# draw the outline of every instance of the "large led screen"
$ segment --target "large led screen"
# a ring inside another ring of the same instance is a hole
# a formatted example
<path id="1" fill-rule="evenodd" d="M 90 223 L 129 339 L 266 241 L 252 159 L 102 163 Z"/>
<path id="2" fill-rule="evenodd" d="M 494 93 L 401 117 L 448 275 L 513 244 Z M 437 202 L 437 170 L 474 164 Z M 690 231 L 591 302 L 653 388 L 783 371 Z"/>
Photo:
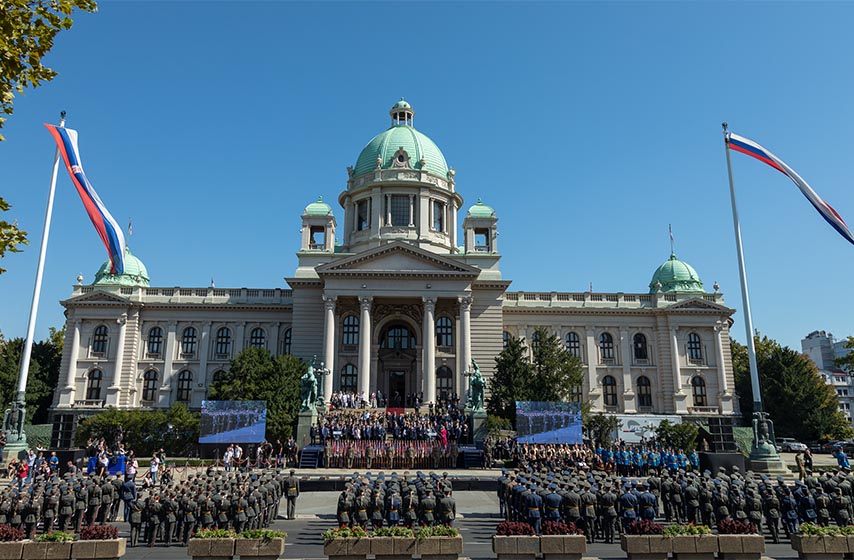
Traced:
<path id="1" fill-rule="evenodd" d="M 259 443 L 265 440 L 266 426 L 266 401 L 224 401 L 202 400 L 199 444 Z"/>
<path id="2" fill-rule="evenodd" d="M 516 417 L 517 439 L 519 443 L 557 443 L 582 444 L 582 423 L 580 403 L 516 401 Z"/>

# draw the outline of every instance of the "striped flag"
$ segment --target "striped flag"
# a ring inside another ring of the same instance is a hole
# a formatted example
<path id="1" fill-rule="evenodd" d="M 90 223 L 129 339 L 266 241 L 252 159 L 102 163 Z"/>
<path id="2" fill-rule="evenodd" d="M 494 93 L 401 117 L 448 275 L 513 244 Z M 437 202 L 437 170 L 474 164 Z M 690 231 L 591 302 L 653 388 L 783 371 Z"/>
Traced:
<path id="1" fill-rule="evenodd" d="M 836 231 L 854 245 L 854 236 L 841 216 L 812 189 L 804 179 L 785 163 L 765 148 L 747 138 L 728 132 L 726 136 L 727 147 L 745 154 L 765 163 L 790 178 L 819 213 Z"/>
<path id="2" fill-rule="evenodd" d="M 48 124 L 44 124 L 56 142 L 72 181 L 97 232 L 107 250 L 111 264 L 111 274 L 120 274 L 124 273 L 124 258 L 126 247 L 123 232 L 105 206 L 85 175 L 77 144 L 77 131 Z"/>

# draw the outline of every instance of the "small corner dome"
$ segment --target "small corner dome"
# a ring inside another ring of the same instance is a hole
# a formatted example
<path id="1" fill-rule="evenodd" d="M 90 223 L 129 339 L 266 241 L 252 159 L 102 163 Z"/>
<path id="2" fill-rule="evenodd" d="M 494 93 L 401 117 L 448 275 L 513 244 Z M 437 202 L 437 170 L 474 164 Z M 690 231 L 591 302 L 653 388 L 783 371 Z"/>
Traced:
<path id="1" fill-rule="evenodd" d="M 126 246 L 124 261 L 124 272 L 121 274 L 111 274 L 111 262 L 108 260 L 103 263 L 95 275 L 94 285 L 106 285 L 139 286 L 148 287 L 150 284 L 150 279 L 146 268 L 143 262 L 135 256 L 131 254 L 129 247 Z"/>
<path id="2" fill-rule="evenodd" d="M 658 293 L 660 283 L 661 292 L 667 293 L 682 292 L 704 292 L 703 284 L 698 274 L 692 266 L 685 262 L 678 259 L 675 254 L 671 254 L 670 258 L 661 265 L 655 272 L 649 285 L 650 293 Z"/>
<path id="3" fill-rule="evenodd" d="M 470 207 L 468 211 L 468 217 L 475 218 L 491 218 L 495 217 L 495 212 L 493 208 L 485 204 L 483 204 L 481 199 L 479 198 L 476 204 Z"/>
<path id="4" fill-rule="evenodd" d="M 332 215 L 332 208 L 327 203 L 323 202 L 322 197 L 318 197 L 317 201 L 310 204 L 305 208 L 304 214 L 310 216 L 325 216 Z"/>
<path id="5" fill-rule="evenodd" d="M 422 170 L 445 179 L 448 179 L 449 168 L 440 149 L 429 137 L 415 129 L 412 123 L 415 112 L 409 103 L 402 99 L 391 108 L 392 124 L 388 129 L 374 137 L 362 150 L 353 169 L 353 178 L 374 172 L 377 168 L 386 169 L 393 167 L 395 155 L 401 148 L 405 151 L 412 169 Z"/>

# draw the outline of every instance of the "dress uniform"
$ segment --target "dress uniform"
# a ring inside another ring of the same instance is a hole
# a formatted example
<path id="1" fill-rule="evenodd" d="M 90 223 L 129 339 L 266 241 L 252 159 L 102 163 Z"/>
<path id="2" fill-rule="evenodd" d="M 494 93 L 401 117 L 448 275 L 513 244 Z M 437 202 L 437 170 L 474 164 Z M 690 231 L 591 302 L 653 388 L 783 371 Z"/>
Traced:
<path id="1" fill-rule="evenodd" d="M 290 476 L 286 479 L 287 493 L 286 497 L 287 499 L 287 519 L 291 520 L 295 519 L 295 512 L 296 500 L 299 495 L 300 488 L 299 487 L 299 479 L 295 476 L 295 471 L 291 469 Z"/>

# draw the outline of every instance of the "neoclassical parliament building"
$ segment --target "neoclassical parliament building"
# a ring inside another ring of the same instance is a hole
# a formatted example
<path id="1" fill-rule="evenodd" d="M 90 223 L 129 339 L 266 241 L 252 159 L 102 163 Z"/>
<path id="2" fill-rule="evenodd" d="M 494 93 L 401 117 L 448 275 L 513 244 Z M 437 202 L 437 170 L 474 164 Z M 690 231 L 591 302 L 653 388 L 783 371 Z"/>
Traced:
<path id="1" fill-rule="evenodd" d="M 105 408 L 167 408 L 177 401 L 198 409 L 214 379 L 243 348 L 255 346 L 309 360 L 315 355 L 331 373 L 322 378 L 322 394 L 328 400 L 333 391 L 422 394 L 425 403 L 453 393 L 465 395 L 466 375 L 473 357 L 488 378 L 507 337 L 522 337 L 532 346 L 535 327 L 548 327 L 585 364 L 584 394 L 596 410 L 624 414 L 733 415 L 735 404 L 729 333 L 733 310 L 725 305 L 720 291 L 707 292 L 694 268 L 672 255 L 655 270 L 648 285 L 640 278 L 626 293 L 514 292 L 500 267 L 496 211 L 482 200 L 466 205 L 444 156 L 435 143 L 413 126 L 414 109 L 403 99 L 390 110 L 390 126 L 370 140 L 348 171 L 347 183 L 338 197 L 340 223 L 331 206 L 319 198 L 304 208 L 296 271 L 286 279 L 289 288 L 244 288 L 152 286 L 143 261 L 128 252 L 123 275 L 111 275 L 108 261 L 97 273 L 92 284 L 77 283 L 66 301 L 66 336 L 59 383 L 53 400 L 54 445 L 66 444 L 77 418 Z"/>

